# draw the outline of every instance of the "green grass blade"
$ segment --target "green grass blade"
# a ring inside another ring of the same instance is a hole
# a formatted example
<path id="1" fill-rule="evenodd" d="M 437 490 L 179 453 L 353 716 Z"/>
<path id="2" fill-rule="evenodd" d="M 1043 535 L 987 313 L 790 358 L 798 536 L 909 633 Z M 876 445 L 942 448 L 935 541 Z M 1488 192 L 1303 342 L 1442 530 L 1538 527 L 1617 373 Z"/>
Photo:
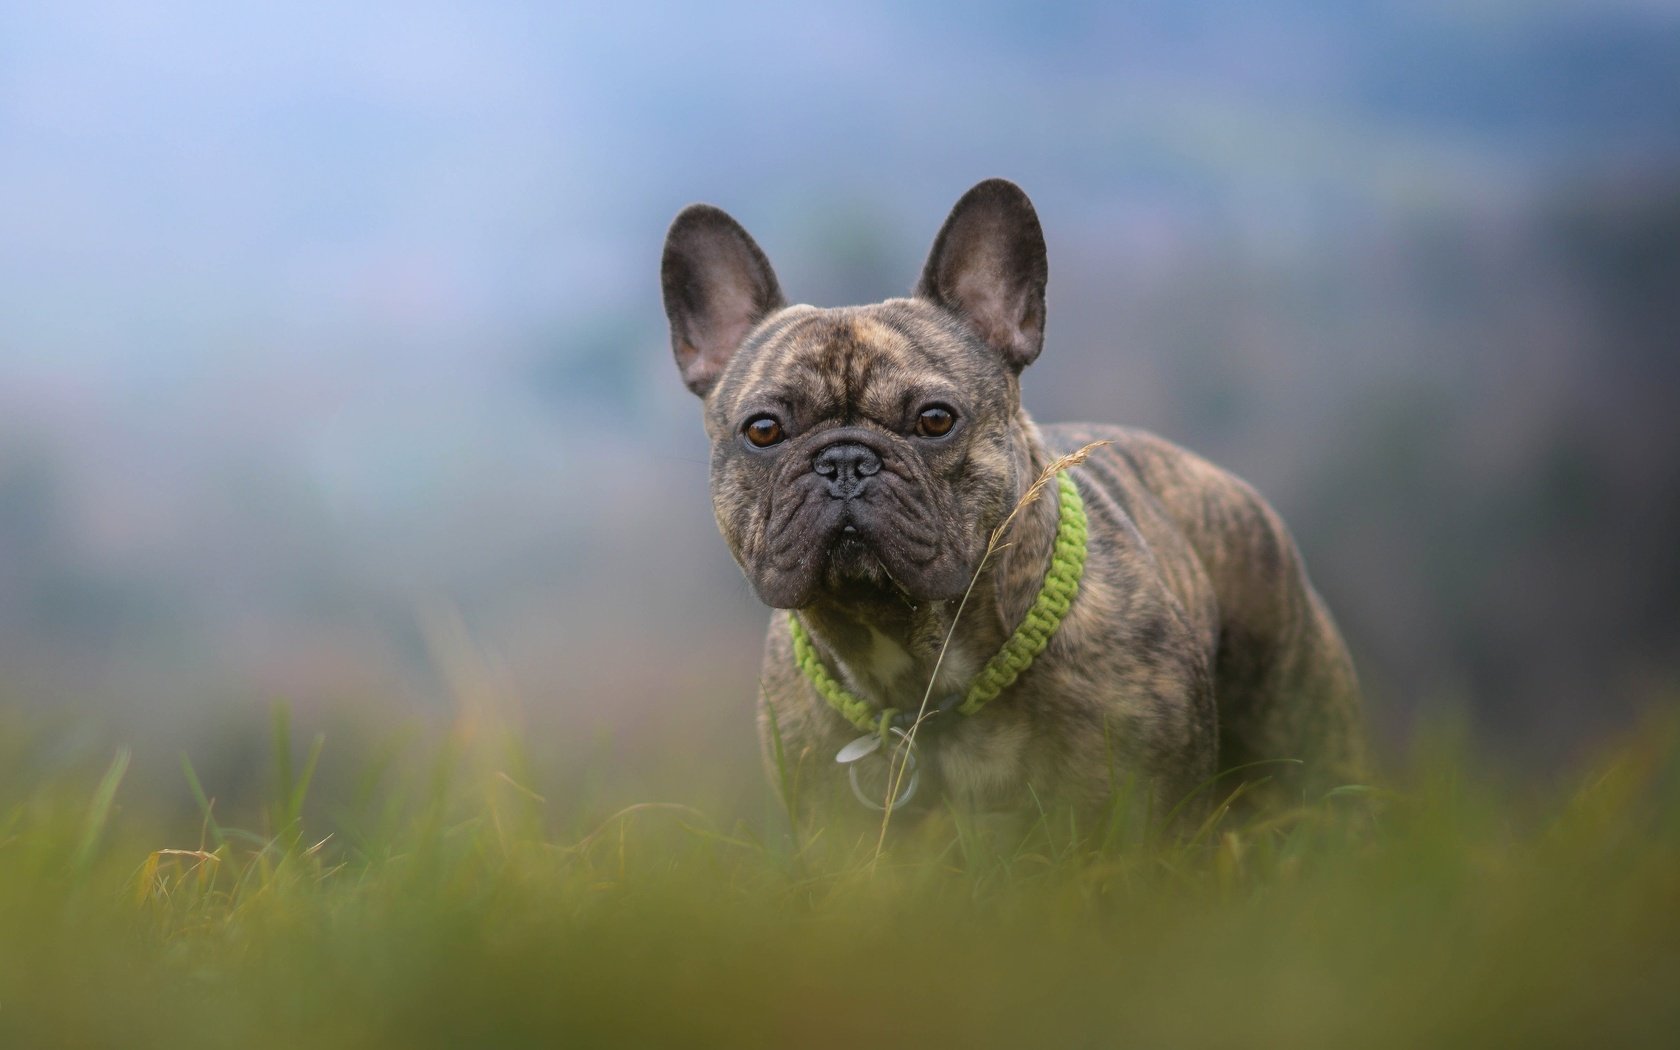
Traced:
<path id="1" fill-rule="evenodd" d="M 216 820 L 213 813 L 213 805 L 203 788 L 194 768 L 186 753 L 182 752 L 180 756 L 182 771 L 197 804 L 209 834 L 217 846 L 225 845 L 226 838 L 220 825 Z"/>
<path id="2" fill-rule="evenodd" d="M 112 761 L 99 781 L 88 809 L 81 834 L 72 861 L 73 869 L 80 875 L 86 873 L 95 854 L 100 838 L 108 823 L 117 791 L 130 764 L 132 750 L 126 745 L 118 746 Z"/>

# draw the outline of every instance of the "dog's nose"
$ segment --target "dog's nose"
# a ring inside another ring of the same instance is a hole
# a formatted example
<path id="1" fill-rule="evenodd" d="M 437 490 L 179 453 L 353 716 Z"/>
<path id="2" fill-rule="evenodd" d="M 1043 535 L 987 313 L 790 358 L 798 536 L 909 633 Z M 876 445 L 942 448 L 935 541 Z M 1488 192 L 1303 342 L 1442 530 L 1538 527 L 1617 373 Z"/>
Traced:
<path id="1" fill-rule="evenodd" d="M 850 499 L 858 495 L 866 485 L 868 478 L 879 472 L 881 465 L 880 457 L 867 446 L 859 442 L 843 441 L 828 446 L 816 455 L 813 461 L 813 471 L 826 479 L 830 495 L 835 498 Z"/>

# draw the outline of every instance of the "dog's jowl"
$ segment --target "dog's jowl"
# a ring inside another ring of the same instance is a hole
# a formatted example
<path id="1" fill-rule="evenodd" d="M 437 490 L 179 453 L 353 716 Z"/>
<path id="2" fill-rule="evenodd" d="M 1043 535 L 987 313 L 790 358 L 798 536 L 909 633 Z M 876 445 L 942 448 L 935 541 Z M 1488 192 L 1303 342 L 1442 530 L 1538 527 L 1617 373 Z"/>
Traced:
<path id="1" fill-rule="evenodd" d="M 1293 798 L 1359 777 L 1364 753 L 1356 680 L 1344 645 L 1278 515 L 1245 483 L 1189 452 L 1142 431 L 1095 425 L 1038 426 L 1020 406 L 1020 377 L 1044 347 L 1047 265 L 1043 235 L 1031 202 L 1014 183 L 991 179 L 962 196 L 939 232 L 911 297 L 840 309 L 787 304 L 766 256 L 725 212 L 699 204 L 678 215 L 665 242 L 661 284 L 681 379 L 702 399 L 711 452 L 711 491 L 719 529 L 759 597 L 774 609 L 763 661 L 761 732 L 777 784 L 816 818 L 890 804 L 906 816 L 949 806 L 961 813 L 1019 813 L 1055 800 L 1092 814 L 1126 791 L 1160 812 L 1196 813 L 1250 776 Z M 1083 460 L 1056 472 L 1057 459 L 1099 441 Z"/>

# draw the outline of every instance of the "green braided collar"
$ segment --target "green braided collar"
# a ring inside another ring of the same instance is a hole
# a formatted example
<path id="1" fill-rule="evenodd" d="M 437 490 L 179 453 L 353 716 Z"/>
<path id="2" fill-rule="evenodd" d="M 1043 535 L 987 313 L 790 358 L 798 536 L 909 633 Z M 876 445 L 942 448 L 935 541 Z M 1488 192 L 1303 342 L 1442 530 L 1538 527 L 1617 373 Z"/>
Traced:
<path id="1" fill-rule="evenodd" d="M 1087 519 L 1078 489 L 1065 472 L 1057 476 L 1059 495 L 1059 523 L 1050 565 L 1039 593 L 1020 625 L 971 683 L 956 710 L 965 715 L 973 715 L 1017 680 L 1046 646 L 1068 610 L 1082 578 L 1086 557 Z M 828 704 L 861 731 L 886 733 L 900 713 L 895 707 L 879 710 L 844 688 L 826 668 L 797 616 L 790 611 L 788 619 L 797 665 Z"/>

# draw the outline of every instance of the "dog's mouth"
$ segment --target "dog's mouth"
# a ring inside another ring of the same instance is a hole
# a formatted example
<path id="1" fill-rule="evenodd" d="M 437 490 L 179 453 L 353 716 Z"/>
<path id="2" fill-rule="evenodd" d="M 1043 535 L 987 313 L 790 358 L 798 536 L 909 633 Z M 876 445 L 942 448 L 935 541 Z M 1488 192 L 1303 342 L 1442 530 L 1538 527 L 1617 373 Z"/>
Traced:
<path id="1" fill-rule="evenodd" d="M 875 545 L 866 534 L 855 522 L 848 521 L 838 529 L 830 543 L 824 571 L 824 583 L 831 587 L 862 583 L 880 586 L 892 584 L 891 577 Z"/>
<path id="2" fill-rule="evenodd" d="M 904 583 L 896 579 L 870 529 L 849 521 L 837 529 L 830 542 L 815 584 L 813 598 L 846 607 L 875 607 L 883 603 L 893 606 L 916 603 L 917 598 Z"/>

